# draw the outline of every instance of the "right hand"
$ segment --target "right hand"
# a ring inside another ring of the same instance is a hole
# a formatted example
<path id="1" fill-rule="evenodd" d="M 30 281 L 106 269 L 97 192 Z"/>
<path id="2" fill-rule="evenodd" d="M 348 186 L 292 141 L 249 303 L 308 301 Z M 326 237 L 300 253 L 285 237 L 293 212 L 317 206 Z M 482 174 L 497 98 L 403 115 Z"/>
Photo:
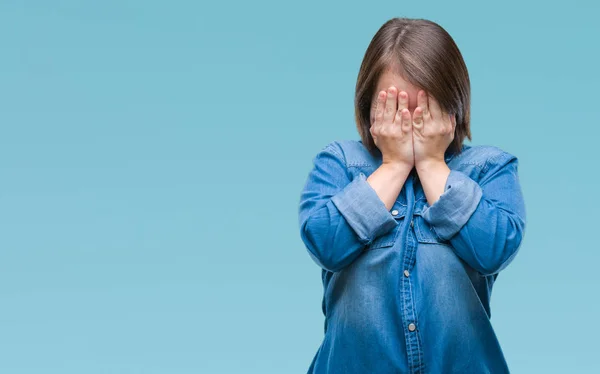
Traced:
<path id="1" fill-rule="evenodd" d="M 370 132 L 376 145 L 382 153 L 383 163 L 399 164 L 406 166 L 411 170 L 414 165 L 413 143 L 411 114 L 408 108 L 408 94 L 404 91 L 399 92 L 394 86 L 390 86 L 387 91 L 380 91 L 377 98 L 374 119 L 371 124 Z"/>

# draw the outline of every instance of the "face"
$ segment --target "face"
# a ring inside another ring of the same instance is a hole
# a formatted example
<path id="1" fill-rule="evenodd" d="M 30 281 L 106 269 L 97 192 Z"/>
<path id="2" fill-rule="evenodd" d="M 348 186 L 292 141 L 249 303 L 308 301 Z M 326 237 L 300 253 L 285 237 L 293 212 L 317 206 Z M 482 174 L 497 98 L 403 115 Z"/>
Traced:
<path id="1" fill-rule="evenodd" d="M 405 80 L 399 75 L 390 71 L 385 71 L 380 77 L 371 102 L 371 123 L 374 122 L 377 98 L 380 91 L 387 91 L 392 85 L 397 89 L 397 93 L 404 91 L 408 94 L 409 104 L 408 108 L 412 116 L 412 114 L 417 106 L 417 94 L 420 88 L 413 85 Z"/>

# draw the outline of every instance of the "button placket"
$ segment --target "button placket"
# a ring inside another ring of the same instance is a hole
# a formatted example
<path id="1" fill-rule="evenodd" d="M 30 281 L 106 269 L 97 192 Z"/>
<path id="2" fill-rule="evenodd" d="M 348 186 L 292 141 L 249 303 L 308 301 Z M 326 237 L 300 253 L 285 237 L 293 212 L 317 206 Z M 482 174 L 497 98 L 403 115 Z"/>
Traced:
<path id="1" fill-rule="evenodd" d="M 411 285 L 412 281 L 410 272 L 414 267 L 418 242 L 415 231 L 418 230 L 418 221 L 415 228 L 414 217 L 419 199 L 419 195 L 414 197 L 414 185 L 409 180 L 407 191 L 408 198 L 407 205 L 406 219 L 410 219 L 410 228 L 406 230 L 406 238 L 402 266 L 401 284 L 402 284 L 401 296 L 402 304 L 402 318 L 404 322 L 404 327 L 407 331 L 405 338 L 406 346 L 411 347 L 409 353 L 409 372 L 422 372 L 423 368 L 421 343 L 421 339 L 416 325 L 417 317 L 416 307 L 413 293 L 414 287 Z"/>

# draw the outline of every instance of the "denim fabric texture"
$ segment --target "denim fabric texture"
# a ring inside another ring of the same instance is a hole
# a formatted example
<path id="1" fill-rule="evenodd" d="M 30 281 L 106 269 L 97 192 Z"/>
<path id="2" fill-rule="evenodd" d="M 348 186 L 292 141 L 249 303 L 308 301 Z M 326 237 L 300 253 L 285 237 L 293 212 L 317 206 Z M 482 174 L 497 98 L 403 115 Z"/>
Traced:
<path id="1" fill-rule="evenodd" d="M 308 367 L 308 373 L 330 374 L 337 373 L 508 373 L 509 369 L 491 324 L 490 298 L 493 285 L 498 275 L 514 258 L 524 237 L 525 223 L 525 206 L 517 172 L 518 158 L 493 145 L 464 145 L 460 153 L 445 152 L 445 161 L 451 171 L 442 194 L 432 206 L 428 204 L 415 169 L 411 172 L 392 208 L 388 210 L 366 178 L 381 165 L 381 158 L 370 154 L 360 140 L 337 140 L 328 144 L 316 155 L 301 194 L 299 206 L 299 224 L 301 237 L 311 258 L 321 269 L 323 288 L 324 339 Z"/>

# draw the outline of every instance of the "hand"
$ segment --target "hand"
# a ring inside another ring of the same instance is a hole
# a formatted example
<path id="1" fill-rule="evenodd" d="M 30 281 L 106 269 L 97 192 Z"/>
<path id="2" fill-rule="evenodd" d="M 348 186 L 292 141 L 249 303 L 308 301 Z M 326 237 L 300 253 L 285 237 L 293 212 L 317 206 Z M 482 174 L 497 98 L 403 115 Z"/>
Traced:
<path id="1" fill-rule="evenodd" d="M 424 90 L 419 90 L 417 98 L 417 106 L 413 114 L 413 128 L 414 150 L 415 165 L 418 168 L 423 165 L 439 162 L 445 163 L 444 155 L 446 150 L 453 140 L 456 124 L 456 120 L 455 116 L 442 111 L 437 101 L 430 95 L 426 94 Z"/>
<path id="2" fill-rule="evenodd" d="M 414 165 L 413 138 L 411 120 L 411 115 L 408 109 L 408 94 L 402 91 L 397 94 L 397 90 L 393 85 L 386 91 L 379 91 L 375 111 L 375 115 L 371 125 L 370 132 L 376 145 L 382 153 L 383 163 L 398 164 L 406 167 L 410 170 Z"/>

